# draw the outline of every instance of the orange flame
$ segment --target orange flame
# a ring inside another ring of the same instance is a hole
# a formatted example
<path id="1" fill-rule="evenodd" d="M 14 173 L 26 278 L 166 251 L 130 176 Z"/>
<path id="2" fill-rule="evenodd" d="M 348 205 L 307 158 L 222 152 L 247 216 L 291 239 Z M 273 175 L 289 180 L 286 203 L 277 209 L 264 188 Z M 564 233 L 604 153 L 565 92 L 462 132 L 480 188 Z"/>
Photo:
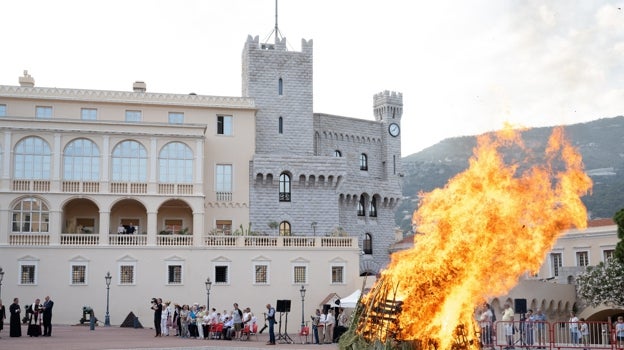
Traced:
<path id="1" fill-rule="evenodd" d="M 394 336 L 403 340 L 418 340 L 429 344 L 436 343 L 438 349 L 451 349 L 458 327 L 462 326 L 468 335 L 475 335 L 474 308 L 485 299 L 507 293 L 527 271 L 538 271 L 546 253 L 564 230 L 573 226 L 581 228 L 586 226 L 586 209 L 579 198 L 591 189 L 591 179 L 584 173 L 581 155 L 565 140 L 562 128 L 555 128 L 538 166 L 533 156 L 524 145 L 519 132 L 507 127 L 497 133 L 480 136 L 467 170 L 451 179 L 445 187 L 422 195 L 420 206 L 412 218 L 422 234 L 415 237 L 413 249 L 395 253 L 391 258 L 391 262 L 376 285 L 384 284 L 393 288 L 390 296 L 403 301 L 402 309 L 397 316 L 398 330 L 377 333 L 373 336 L 383 338 Z M 374 305 L 389 298 L 376 295 L 380 288 L 374 288 L 363 300 L 363 305 Z M 525 154 L 526 159 L 510 159 L 509 154 Z M 374 334 L 365 325 L 360 334 Z M 513 151 L 505 156 L 498 150 L 503 148 Z"/>

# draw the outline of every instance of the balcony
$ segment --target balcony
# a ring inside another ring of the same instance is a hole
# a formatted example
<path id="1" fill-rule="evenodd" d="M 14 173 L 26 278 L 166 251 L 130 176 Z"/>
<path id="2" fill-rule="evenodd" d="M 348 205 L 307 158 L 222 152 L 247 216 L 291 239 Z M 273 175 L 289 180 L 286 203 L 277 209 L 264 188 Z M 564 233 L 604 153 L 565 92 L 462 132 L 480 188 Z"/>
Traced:
<path id="1" fill-rule="evenodd" d="M 155 235 L 154 243 L 148 244 L 148 234 L 109 234 L 105 236 L 95 233 L 82 234 L 74 233 L 60 233 L 58 239 L 61 246 L 156 246 L 179 247 L 191 247 L 234 248 L 277 248 L 286 247 L 293 248 L 330 249 L 334 248 L 338 249 L 351 248 L 359 249 L 357 237 L 319 237 L 297 236 L 243 236 L 221 235 L 205 235 L 197 244 L 192 234 Z M 49 246 L 55 234 L 45 233 L 10 233 L 8 245 L 15 246 Z"/>

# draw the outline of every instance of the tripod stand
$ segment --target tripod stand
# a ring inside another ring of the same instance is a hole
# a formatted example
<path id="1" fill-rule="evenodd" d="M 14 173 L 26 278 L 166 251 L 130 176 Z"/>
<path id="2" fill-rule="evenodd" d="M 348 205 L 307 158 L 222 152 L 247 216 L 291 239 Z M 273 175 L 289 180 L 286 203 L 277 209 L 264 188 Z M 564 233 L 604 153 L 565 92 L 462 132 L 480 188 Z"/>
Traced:
<path id="1" fill-rule="evenodd" d="M 287 332 L 287 328 L 288 312 L 286 312 L 285 321 L 285 327 L 284 334 L 281 333 L 282 317 L 283 313 L 281 311 L 280 314 L 280 318 L 279 323 L 278 334 L 276 338 L 276 341 L 280 341 L 282 343 L 292 344 L 294 342 Z"/>

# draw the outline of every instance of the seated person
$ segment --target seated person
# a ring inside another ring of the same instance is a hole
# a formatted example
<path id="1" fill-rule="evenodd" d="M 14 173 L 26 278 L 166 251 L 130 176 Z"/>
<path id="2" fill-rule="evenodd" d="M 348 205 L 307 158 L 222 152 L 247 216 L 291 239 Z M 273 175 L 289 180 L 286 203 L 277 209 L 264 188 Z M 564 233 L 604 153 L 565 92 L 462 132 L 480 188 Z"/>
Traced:
<path id="1" fill-rule="evenodd" d="M 222 332 L 222 339 L 228 340 L 232 340 L 232 337 L 235 333 L 234 324 L 233 320 L 230 316 L 226 316 Z"/>

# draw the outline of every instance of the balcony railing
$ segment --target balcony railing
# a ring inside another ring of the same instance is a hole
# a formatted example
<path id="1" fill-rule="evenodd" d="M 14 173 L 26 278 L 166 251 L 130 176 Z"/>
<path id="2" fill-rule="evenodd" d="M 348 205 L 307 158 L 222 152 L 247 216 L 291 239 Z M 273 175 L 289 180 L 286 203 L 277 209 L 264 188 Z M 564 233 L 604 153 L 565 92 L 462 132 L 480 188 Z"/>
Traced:
<path id="1" fill-rule="evenodd" d="M 109 245 L 122 246 L 143 246 L 147 245 L 147 235 L 117 234 L 109 234 Z"/>
<path id="2" fill-rule="evenodd" d="M 157 245 L 162 246 L 193 246 L 193 235 L 157 235 Z"/>
<path id="3" fill-rule="evenodd" d="M 90 245 L 99 245 L 99 235 L 91 233 L 92 234 L 77 234 L 61 234 L 60 239 L 60 245 L 77 245 L 81 246 Z"/>
<path id="4" fill-rule="evenodd" d="M 12 191 L 28 192 L 50 192 L 50 180 L 13 180 Z"/>
<path id="5" fill-rule="evenodd" d="M 9 234 L 9 245 L 24 246 L 44 246 L 50 244 L 50 233 L 19 233 L 17 234 Z"/>
<path id="6" fill-rule="evenodd" d="M 273 247 L 310 248 L 340 248 L 358 248 L 358 237 L 320 237 L 298 236 L 243 236 L 221 235 L 205 235 L 200 242 L 196 243 L 192 234 L 178 235 L 163 235 L 157 234 L 155 240 L 155 246 L 186 247 L 199 246 L 203 247 L 226 248 L 254 247 L 261 248 Z M 52 234 L 46 233 L 10 233 L 8 245 L 19 246 L 45 246 L 50 245 Z M 96 233 L 83 234 L 71 233 L 60 233 L 59 238 L 60 245 L 73 246 L 92 246 L 101 245 L 100 234 Z M 108 234 L 104 244 L 115 246 L 148 246 L 148 234 Z"/>

